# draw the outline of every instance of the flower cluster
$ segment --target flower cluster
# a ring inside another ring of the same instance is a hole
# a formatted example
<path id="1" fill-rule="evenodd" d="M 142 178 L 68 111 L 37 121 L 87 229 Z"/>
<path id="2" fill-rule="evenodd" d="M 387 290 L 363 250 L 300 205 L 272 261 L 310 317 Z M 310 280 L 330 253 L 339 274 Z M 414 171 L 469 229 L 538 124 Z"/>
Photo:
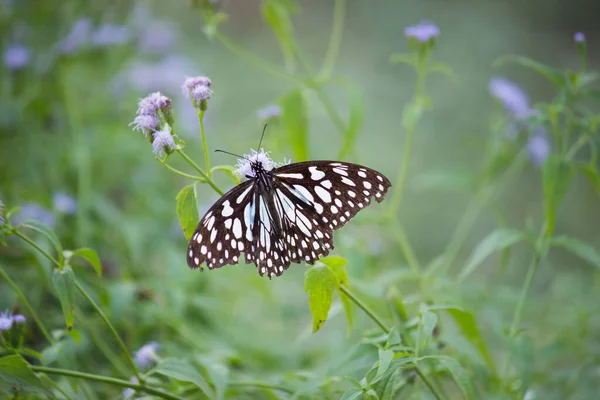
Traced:
<path id="1" fill-rule="evenodd" d="M 207 110 L 207 103 L 208 99 L 212 96 L 213 92 L 210 88 L 211 84 L 211 80 L 207 77 L 203 76 L 196 77 L 187 77 L 182 87 L 182 89 L 185 95 L 192 100 L 193 105 L 203 111 Z"/>
<path id="2" fill-rule="evenodd" d="M 10 311 L 6 310 L 0 314 L 0 331 L 5 331 L 11 329 L 14 323 L 20 324 L 25 323 L 26 319 L 23 315 L 17 314 L 13 315 Z"/>
<path id="3" fill-rule="evenodd" d="M 440 30 L 434 23 L 426 21 L 422 21 L 418 24 L 409 26 L 404 29 L 405 36 L 410 39 L 414 39 L 422 43 L 426 43 L 440 35 Z"/>
<path id="4" fill-rule="evenodd" d="M 161 155 L 165 151 L 169 154 L 176 147 L 171 129 L 173 121 L 171 110 L 171 100 L 159 92 L 155 92 L 140 100 L 138 105 L 137 114 L 134 120 L 129 126 L 133 125 L 133 129 L 141 132 L 149 139 L 153 146 L 154 153 Z"/>

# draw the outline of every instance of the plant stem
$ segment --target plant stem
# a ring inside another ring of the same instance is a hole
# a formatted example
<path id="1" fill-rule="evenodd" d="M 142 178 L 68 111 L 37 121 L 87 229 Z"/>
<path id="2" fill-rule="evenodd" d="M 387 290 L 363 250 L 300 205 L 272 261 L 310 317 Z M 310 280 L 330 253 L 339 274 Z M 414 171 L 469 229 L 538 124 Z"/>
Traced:
<path id="1" fill-rule="evenodd" d="M 408 240 L 408 238 L 401 223 L 398 221 L 395 225 L 395 234 L 400 246 L 400 248 L 405 257 L 408 264 L 414 275 L 418 277 L 420 274 L 421 267 L 419 262 Z"/>
<path id="2" fill-rule="evenodd" d="M 159 162 L 168 169 L 173 172 L 177 174 L 186 178 L 201 182 L 207 182 L 204 180 L 205 179 L 198 176 L 195 176 L 176 169 L 167 164 L 159 159 Z"/>
<path id="3" fill-rule="evenodd" d="M 326 79 L 330 77 L 337 58 L 339 53 L 344 25 L 346 2 L 345 0 L 335 0 L 333 15 L 332 29 L 327 50 L 325 55 L 325 59 L 322 65 L 320 75 L 321 79 Z"/>
<path id="4" fill-rule="evenodd" d="M 139 372 L 130 354 L 122 340 L 112 324 L 98 305 L 78 282 L 74 279 L 74 284 L 81 294 L 85 297 L 108 327 L 111 332 L 117 341 L 122 350 L 129 362 L 135 375 L 142 384 L 145 381 Z"/>
<path id="5" fill-rule="evenodd" d="M 210 176 L 206 173 L 190 158 L 180 149 L 176 149 L 177 153 L 187 161 L 194 169 L 200 173 L 200 174 L 206 181 L 218 194 L 222 196 L 224 193 L 215 183 Z"/>
<path id="6" fill-rule="evenodd" d="M 294 393 L 294 390 L 282 385 L 274 384 L 266 382 L 247 380 L 249 381 L 236 381 L 228 382 L 228 387 L 248 387 L 277 390 L 292 394 Z"/>
<path id="7" fill-rule="evenodd" d="M 212 175 L 211 170 L 209 158 L 208 148 L 207 145 L 204 125 L 203 120 L 204 115 L 205 111 L 199 111 L 197 114 L 201 132 L 202 143 L 204 152 L 205 160 L 205 166 L 207 173 L 209 177 Z"/>
<path id="8" fill-rule="evenodd" d="M 105 383 L 126 388 L 130 388 L 158 396 L 165 399 L 174 400 L 182 400 L 182 398 L 162 391 L 156 388 L 150 387 L 140 383 L 140 384 L 120 379 L 105 376 L 86 373 L 77 371 L 55 368 L 33 365 L 28 366 L 32 371 L 52 375 L 58 375 L 78 378 Z"/>
<path id="9" fill-rule="evenodd" d="M 438 393 L 436 389 L 429 380 L 416 365 L 415 367 L 415 371 L 419 377 L 420 377 L 431 392 L 437 400 L 442 400 L 442 396 Z"/>
<path id="10" fill-rule="evenodd" d="M 414 139 L 416 131 L 415 127 L 407 128 L 403 151 L 401 164 L 397 179 L 395 184 L 393 196 L 390 203 L 390 214 L 395 216 L 402 201 L 407 178 L 410 162 L 410 158 L 413 147 Z"/>
<path id="11" fill-rule="evenodd" d="M 49 334 L 44 325 L 35 311 L 28 301 L 24 294 L 18 286 L 10 277 L 6 271 L 0 265 L 0 275 L 5 279 L 15 292 L 17 296 L 29 312 L 39 328 L 42 333 L 46 338 L 50 344 L 54 343 L 53 337 Z"/>
<path id="12" fill-rule="evenodd" d="M 41 253 L 52 262 L 60 269 L 62 268 L 62 265 L 47 252 L 43 249 L 36 243 L 27 236 L 22 233 L 16 229 L 12 231 L 15 235 L 25 241 Z"/>
<path id="13" fill-rule="evenodd" d="M 382 330 L 387 334 L 391 331 L 374 312 L 361 300 L 357 297 L 344 285 L 340 285 L 340 290 L 349 298 L 370 317 L 373 321 L 377 323 Z"/>

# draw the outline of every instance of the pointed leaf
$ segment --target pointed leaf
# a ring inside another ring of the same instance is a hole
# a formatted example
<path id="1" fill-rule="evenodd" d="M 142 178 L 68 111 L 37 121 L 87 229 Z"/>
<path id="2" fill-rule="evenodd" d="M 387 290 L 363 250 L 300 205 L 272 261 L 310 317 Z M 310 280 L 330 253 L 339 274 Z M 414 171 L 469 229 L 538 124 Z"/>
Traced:
<path id="1" fill-rule="evenodd" d="M 304 161 L 308 159 L 308 120 L 306 100 L 300 90 L 292 90 L 279 101 L 282 110 L 281 121 L 282 125 L 287 132 L 294 158 L 294 161 Z"/>
<path id="2" fill-rule="evenodd" d="M 559 87 L 565 87 L 567 82 L 565 76 L 560 70 L 554 69 L 538 62 L 522 56 L 513 55 L 509 55 L 501 58 L 495 63 L 499 64 L 503 64 L 511 62 L 522 66 L 528 68 Z"/>
<path id="3" fill-rule="evenodd" d="M 569 187 L 574 174 L 573 168 L 566 160 L 562 159 L 559 155 L 553 154 L 546 161 L 543 168 L 543 184 L 545 212 L 548 231 L 550 235 L 554 232 L 555 219 L 558 208 L 562 202 Z"/>
<path id="4" fill-rule="evenodd" d="M 168 358 L 159 362 L 148 374 L 154 374 L 154 373 L 162 375 L 182 381 L 191 383 L 197 386 L 205 395 L 211 399 L 215 399 L 215 395 L 212 389 L 201 374 L 197 370 L 194 366 L 178 359 Z"/>
<path id="5" fill-rule="evenodd" d="M 325 265 L 319 266 L 311 267 L 305 274 L 305 291 L 308 292 L 309 301 L 309 305 L 313 318 L 313 332 L 317 332 L 326 320 L 332 303 L 333 292 L 338 286 L 338 279 L 332 270 Z"/>
<path id="6" fill-rule="evenodd" d="M 578 239 L 572 237 L 563 236 L 559 237 L 552 238 L 551 245 L 555 247 L 563 247 L 591 264 L 596 267 L 600 269 L 600 254 L 597 249 L 590 245 Z"/>
<path id="7" fill-rule="evenodd" d="M 338 290 L 339 290 L 340 285 L 349 286 L 349 281 L 348 274 L 345 266 L 346 266 L 348 262 L 345 258 L 338 256 L 329 256 L 321 259 L 320 261 L 327 265 L 335 274 L 339 282 L 337 286 Z M 351 300 L 343 292 L 338 291 L 338 293 L 344 309 L 348 326 L 348 333 L 351 333 L 353 322 L 353 312 Z"/>
<path id="8" fill-rule="evenodd" d="M 496 229 L 481 241 L 477 246 L 471 255 L 464 268 L 458 276 L 458 280 L 461 281 L 471 274 L 485 259 L 493 253 L 507 248 L 515 244 L 524 239 L 524 234 L 518 230 L 510 229 Z"/>
<path id="9" fill-rule="evenodd" d="M 419 338 L 418 345 L 422 347 L 426 346 L 430 341 L 432 337 L 433 332 L 438 320 L 437 314 L 429 310 L 422 306 L 420 314 Z"/>
<path id="10" fill-rule="evenodd" d="M 415 55 L 412 53 L 395 53 L 397 54 L 392 54 L 390 57 L 390 63 L 393 64 L 401 63 L 406 64 L 410 66 L 415 67 L 417 61 Z"/>
<path id="11" fill-rule="evenodd" d="M 593 165 L 586 163 L 578 163 L 577 166 L 584 174 L 592 185 L 596 192 L 600 198 L 600 175 L 597 169 Z"/>
<path id="12" fill-rule="evenodd" d="M 66 265 L 62 270 L 55 269 L 53 273 L 53 285 L 58 295 L 65 318 L 66 325 L 68 330 L 72 329 L 74 320 L 74 309 L 75 305 L 74 292 L 74 286 L 75 276 L 70 266 Z"/>
<path id="13" fill-rule="evenodd" d="M 437 358 L 441 365 L 445 367 L 451 374 L 457 385 L 461 391 L 465 399 L 469 400 L 477 398 L 472 382 L 466 371 L 463 368 L 458 361 L 453 358 L 446 356 L 441 356 Z"/>
<path id="14" fill-rule="evenodd" d="M 100 259 L 96 251 L 90 248 L 82 248 L 72 251 L 65 251 L 65 257 L 68 259 L 74 256 L 78 256 L 88 261 L 92 265 L 96 272 L 98 276 L 102 276 L 102 267 Z"/>
<path id="15" fill-rule="evenodd" d="M 390 365 L 394 357 L 394 351 L 390 350 L 385 350 L 380 348 L 378 351 L 379 357 L 379 364 L 376 376 L 380 376 L 385 372 L 386 372 Z"/>
<path id="16" fill-rule="evenodd" d="M 340 400 L 356 400 L 362 397 L 363 392 L 362 389 L 350 389 L 345 392 L 344 393 Z"/>
<path id="17" fill-rule="evenodd" d="M 187 240 L 190 240 L 199 220 L 199 216 L 196 197 L 194 187 L 194 183 L 183 188 L 176 197 L 177 205 L 177 213 L 180 225 Z"/>
<path id="18" fill-rule="evenodd" d="M 11 355 L 0 358 L 0 392 L 4 389 L 11 392 L 16 388 L 18 391 L 22 391 L 49 394 L 40 378 L 30 369 L 29 365 L 21 355 Z M 21 398 L 20 396 L 16 396 L 13 398 Z"/>
<path id="19" fill-rule="evenodd" d="M 464 310 L 452 309 L 448 309 L 447 311 L 454 320 L 462 333 L 469 342 L 476 347 L 493 375 L 497 375 L 496 368 L 493 359 L 479 330 L 475 319 L 472 313 Z"/>

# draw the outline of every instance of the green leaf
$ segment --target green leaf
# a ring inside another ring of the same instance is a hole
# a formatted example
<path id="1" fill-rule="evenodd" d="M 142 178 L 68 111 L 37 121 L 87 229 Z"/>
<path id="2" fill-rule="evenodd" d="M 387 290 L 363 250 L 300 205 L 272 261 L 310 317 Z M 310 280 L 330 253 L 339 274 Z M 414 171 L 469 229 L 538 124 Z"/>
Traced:
<path id="1" fill-rule="evenodd" d="M 516 370 L 516 374 L 521 382 L 519 386 L 519 392 L 523 395 L 527 390 L 532 382 L 535 362 L 535 351 L 534 340 L 530 337 L 522 335 L 515 338 L 510 344 L 509 350 Z"/>
<path id="2" fill-rule="evenodd" d="M 403 371 L 399 368 L 392 368 L 388 370 L 388 371 L 376 385 L 375 390 L 381 400 L 394 400 L 398 398 L 397 395 L 398 392 L 404 383 Z"/>
<path id="3" fill-rule="evenodd" d="M 402 127 L 407 130 L 413 129 L 421 119 L 423 113 L 426 107 L 426 103 L 425 99 L 419 98 L 415 98 L 410 102 L 405 105 L 402 114 Z"/>
<path id="4" fill-rule="evenodd" d="M 565 160 L 558 155 L 554 154 L 548 158 L 543 167 L 543 181 L 544 201 L 545 211 L 548 233 L 550 236 L 554 231 L 555 223 L 555 219 L 558 208 L 562 202 L 569 187 L 574 174 L 573 167 Z"/>
<path id="5" fill-rule="evenodd" d="M 457 385 L 461 391 L 465 399 L 469 400 L 478 398 L 475 394 L 475 390 L 472 383 L 470 378 L 466 372 L 462 367 L 458 361 L 453 358 L 446 356 L 438 356 L 437 359 L 441 365 L 447 369 L 451 374 Z"/>
<path id="6" fill-rule="evenodd" d="M 496 367 L 493 359 L 479 330 L 475 319 L 472 313 L 467 311 L 454 309 L 448 309 L 447 311 L 454 320 L 465 337 L 479 352 L 493 375 L 497 375 Z"/>
<path id="7" fill-rule="evenodd" d="M 598 196 L 600 197 L 600 176 L 597 169 L 593 165 L 586 163 L 576 163 L 577 167 L 581 170 L 588 179 L 593 186 Z"/>
<path id="8" fill-rule="evenodd" d="M 72 329 L 74 320 L 74 309 L 75 305 L 74 290 L 74 286 L 75 276 L 70 266 L 66 265 L 62 270 L 54 269 L 53 276 L 53 285 L 58 295 L 65 318 L 66 325 L 68 330 Z"/>
<path id="9" fill-rule="evenodd" d="M 493 253 L 507 248 L 524 239 L 525 235 L 520 231 L 513 229 L 496 229 L 482 240 L 477 246 L 471 255 L 464 268 L 458 276 L 458 280 L 461 281 L 471 274 L 485 259 Z"/>
<path id="10" fill-rule="evenodd" d="M 452 69 L 452 68 L 447 65 L 443 63 L 437 62 L 436 62 L 429 65 L 429 71 L 432 72 L 437 72 L 442 74 L 449 78 L 449 79 L 455 83 L 459 83 L 459 79 L 457 75 Z"/>
<path id="11" fill-rule="evenodd" d="M 563 236 L 559 237 L 554 237 L 551 242 L 551 245 L 555 247 L 563 247 L 565 248 L 574 254 L 598 268 L 600 268 L 600 253 L 592 246 L 578 239 L 572 237 Z"/>
<path id="12" fill-rule="evenodd" d="M 339 291 L 340 285 L 349 286 L 349 281 L 348 274 L 345 266 L 349 263 L 345 258 L 338 256 L 329 256 L 321 259 L 320 261 L 327 265 L 335 274 L 339 282 L 337 286 Z M 344 309 L 348 326 L 348 332 L 350 335 L 353 325 L 353 309 L 351 300 L 343 293 L 340 290 L 338 293 Z"/>
<path id="13" fill-rule="evenodd" d="M 390 56 L 390 63 L 395 64 L 401 63 L 406 64 L 413 67 L 414 68 L 416 68 L 417 63 L 417 59 L 413 53 L 395 53 Z"/>
<path id="14" fill-rule="evenodd" d="M 218 363 L 210 362 L 212 363 L 204 363 L 203 366 L 205 368 L 210 380 L 215 388 L 216 394 L 216 399 L 220 400 L 224 399 L 225 393 L 227 386 L 229 371 L 226 366 Z"/>
<path id="15" fill-rule="evenodd" d="M 287 132 L 294 158 L 295 161 L 302 161 L 307 160 L 309 155 L 308 144 L 308 114 L 306 101 L 303 94 L 300 90 L 292 90 L 282 98 L 279 102 L 282 109 L 281 120 L 282 126 Z"/>
<path id="16" fill-rule="evenodd" d="M 183 188 L 176 197 L 177 205 L 177 213 L 180 225 L 187 240 L 190 240 L 197 225 L 199 220 L 199 216 L 195 191 L 195 185 L 191 184 Z"/>
<path id="17" fill-rule="evenodd" d="M 98 276 L 102 276 L 102 266 L 98 255 L 96 251 L 90 248 L 83 248 L 72 251 L 67 250 L 64 252 L 66 260 L 68 260 L 74 256 L 78 256 L 88 261 L 92 265 L 96 272 Z"/>
<path id="18" fill-rule="evenodd" d="M 313 332 L 319 330 L 326 320 L 332 303 L 333 292 L 338 286 L 338 279 L 332 270 L 325 265 L 318 265 L 309 269 L 305 275 L 305 291 L 308 292 L 309 302 L 309 307 L 311 311 L 313 319 Z"/>
<path id="19" fill-rule="evenodd" d="M 425 346 L 430 342 L 433 332 L 438 320 L 437 314 L 429 310 L 425 306 L 421 306 L 420 317 L 420 323 L 418 337 L 419 337 L 418 344 L 421 348 Z"/>
<path id="20" fill-rule="evenodd" d="M 359 87 L 349 80 L 343 79 L 336 80 L 346 89 L 349 105 L 349 114 L 348 121 L 344 135 L 344 138 L 340 154 L 342 158 L 349 154 L 354 147 L 358 134 L 364 123 L 364 97 L 362 92 Z"/>
<path id="21" fill-rule="evenodd" d="M 533 71 L 554 84 L 560 87 L 565 87 L 567 83 L 565 76 L 560 70 L 554 69 L 538 62 L 522 56 L 513 55 L 509 55 L 500 58 L 495 64 L 500 65 L 508 63 L 515 63 Z"/>
<path id="22" fill-rule="evenodd" d="M 34 230 L 46 236 L 49 240 L 53 247 L 54 247 L 59 258 L 58 261 L 61 266 L 62 266 L 64 260 L 63 257 L 63 249 L 61 244 L 57 236 L 53 230 L 39 221 L 35 220 L 27 220 L 21 225 Z"/>
<path id="23" fill-rule="evenodd" d="M 30 369 L 29 365 L 21 355 L 11 355 L 0 358 L 0 393 L 3 389 L 12 393 L 15 388 L 20 391 L 22 391 L 49 394 L 39 377 Z M 16 400 L 17 396 L 14 397 Z"/>
<path id="24" fill-rule="evenodd" d="M 241 181 L 240 177 L 234 173 L 235 169 L 234 167 L 230 166 L 216 166 L 212 168 L 211 169 L 211 173 L 214 173 L 216 171 L 222 171 L 226 173 L 233 180 L 236 185 L 238 185 Z"/>
<path id="25" fill-rule="evenodd" d="M 394 357 L 394 351 L 390 350 L 385 350 L 380 348 L 378 351 L 379 359 L 379 364 L 376 376 L 380 376 L 385 372 L 387 371 Z"/>
<path id="26" fill-rule="evenodd" d="M 294 53 L 293 26 L 290 17 L 290 13 L 295 12 L 296 8 L 293 3 L 279 0 L 270 0 L 263 2 L 262 12 L 266 21 L 271 27 L 279 42 L 286 61 L 290 62 L 294 60 Z"/>
<path id="27" fill-rule="evenodd" d="M 345 392 L 344 393 L 340 400 L 355 400 L 361 398 L 363 393 L 362 389 L 350 389 Z"/>
<path id="28" fill-rule="evenodd" d="M 201 374 L 197 370 L 194 366 L 178 359 L 168 358 L 159 362 L 148 374 L 154 374 L 154 373 L 162 375 L 182 381 L 191 383 L 197 386 L 205 395 L 211 399 L 215 399 L 215 395 L 212 389 Z"/>

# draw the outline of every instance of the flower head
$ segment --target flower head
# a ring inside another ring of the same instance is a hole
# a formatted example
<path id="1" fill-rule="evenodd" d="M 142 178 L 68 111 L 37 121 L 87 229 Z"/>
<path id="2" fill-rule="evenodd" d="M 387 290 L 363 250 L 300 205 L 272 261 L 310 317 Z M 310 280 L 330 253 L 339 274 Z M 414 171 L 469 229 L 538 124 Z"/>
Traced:
<path id="1" fill-rule="evenodd" d="M 515 118 L 523 118 L 531 115 L 532 111 L 529 104 L 529 98 L 519 86 L 509 80 L 501 78 L 492 78 L 489 83 L 489 90 L 490 94 L 498 99 L 503 105 L 506 110 Z"/>
<path id="2" fill-rule="evenodd" d="M 156 131 L 153 135 L 153 140 L 152 144 L 154 153 L 160 155 L 165 151 L 168 153 L 174 149 L 175 145 L 173 137 L 171 134 L 170 128 L 167 124 L 165 130 Z"/>
<path id="3" fill-rule="evenodd" d="M 169 112 L 171 105 L 171 100 L 165 96 L 160 92 L 155 92 L 140 100 L 138 106 L 137 115 L 152 115 L 156 116 L 159 110 L 161 110 L 164 112 Z"/>
<path id="4" fill-rule="evenodd" d="M 14 321 L 11 314 L 8 310 L 3 311 L 5 312 L 0 313 L 0 331 L 3 331 L 10 330 L 12 326 Z"/>
<path id="5" fill-rule="evenodd" d="M 279 117 L 281 114 L 281 107 L 278 105 L 271 105 L 257 111 L 256 116 L 257 114 L 257 118 L 261 121 L 269 120 L 270 119 Z"/>
<path id="6" fill-rule="evenodd" d="M 88 18 L 77 19 L 73 25 L 70 31 L 58 44 L 60 51 L 67 54 L 72 54 L 74 53 L 87 42 L 92 28 L 91 20 Z"/>
<path id="7" fill-rule="evenodd" d="M 192 90 L 191 95 L 191 96 L 196 103 L 199 104 L 203 101 L 209 99 L 213 93 L 213 91 L 207 86 L 197 86 Z"/>
<path id="8" fill-rule="evenodd" d="M 136 352 L 135 356 L 135 360 L 138 365 L 142 367 L 146 367 L 150 366 L 159 359 L 159 358 L 156 352 L 160 349 L 161 345 L 157 342 L 153 341 L 148 343 L 143 346 Z"/>
<path id="9" fill-rule="evenodd" d="M 134 120 L 134 121 L 129 124 L 129 126 L 134 125 L 133 130 L 137 130 L 143 133 L 146 138 L 150 134 L 160 128 L 160 119 L 155 115 L 138 115 Z"/>
<path id="10" fill-rule="evenodd" d="M 210 87 L 212 82 L 208 77 L 204 76 L 200 76 L 196 77 L 187 77 L 182 86 L 183 93 L 188 97 L 194 89 L 199 86 L 206 86 Z"/>
<path id="11" fill-rule="evenodd" d="M 277 163 L 270 159 L 267 152 L 262 149 L 261 148 L 258 152 L 252 149 L 250 154 L 245 154 L 243 159 L 238 159 L 237 166 L 238 168 L 233 172 L 237 175 L 242 178 L 248 177 L 249 176 L 254 177 L 255 173 L 252 165 L 260 164 L 264 170 L 269 171 L 276 167 L 277 167 Z"/>
<path id="12" fill-rule="evenodd" d="M 98 46 L 106 46 L 123 44 L 129 41 L 131 37 L 131 33 L 128 27 L 109 23 L 107 23 L 100 26 L 92 35 L 90 40 L 93 45 Z"/>
<path id="13" fill-rule="evenodd" d="M 20 69 L 26 66 L 29 62 L 31 58 L 31 53 L 29 49 L 23 46 L 19 45 L 11 45 L 6 48 L 3 55 L 3 59 L 5 66 L 9 69 L 13 70 Z"/>
<path id="14" fill-rule="evenodd" d="M 16 314 L 12 316 L 13 322 L 20 324 L 25 323 L 26 321 L 26 317 L 20 314 Z"/>
<path id="15" fill-rule="evenodd" d="M 440 32 L 439 28 L 435 24 L 431 22 L 425 21 L 421 21 L 420 23 L 415 25 L 407 26 L 404 31 L 406 38 L 413 38 L 421 42 L 428 42 L 429 40 L 439 36 Z"/>
<path id="16" fill-rule="evenodd" d="M 77 201 L 72 197 L 63 192 L 56 192 L 53 197 L 53 204 L 55 210 L 66 214 L 74 214 L 77 209 Z"/>
<path id="17" fill-rule="evenodd" d="M 574 35 L 574 41 L 577 43 L 584 43 L 586 39 L 584 33 L 580 32 L 576 32 Z"/>
<path id="18" fill-rule="evenodd" d="M 184 93 L 187 97 L 191 98 L 193 103 L 195 107 L 198 107 L 202 110 L 206 110 L 207 104 L 207 100 L 212 96 L 213 92 L 210 88 L 211 82 L 209 78 L 204 76 L 200 76 L 196 77 L 190 77 L 186 78 L 182 87 Z"/>
<path id="19" fill-rule="evenodd" d="M 529 137 L 526 147 L 534 164 L 540 166 L 544 164 L 551 152 L 551 147 L 549 142 L 545 131 L 542 127 L 538 127 L 534 133 Z"/>

